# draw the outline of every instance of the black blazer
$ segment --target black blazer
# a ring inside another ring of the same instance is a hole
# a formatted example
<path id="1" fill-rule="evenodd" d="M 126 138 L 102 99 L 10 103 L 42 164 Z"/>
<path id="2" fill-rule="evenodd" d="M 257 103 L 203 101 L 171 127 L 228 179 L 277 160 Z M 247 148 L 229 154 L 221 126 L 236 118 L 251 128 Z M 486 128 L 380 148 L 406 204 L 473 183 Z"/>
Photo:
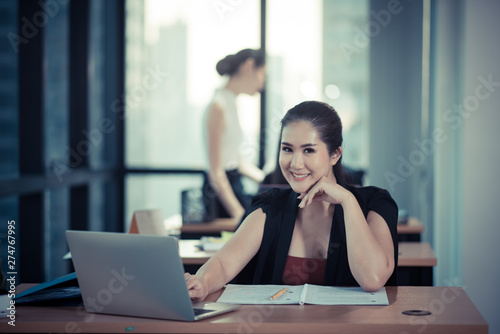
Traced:
<path id="1" fill-rule="evenodd" d="M 294 227 L 299 202 L 297 193 L 290 189 L 272 189 L 255 197 L 251 206 L 243 219 L 256 209 L 261 208 L 266 215 L 266 219 L 261 247 L 254 257 L 232 282 L 239 284 L 281 284 L 285 264 L 288 254 Z M 335 207 L 330 235 L 324 281 L 324 285 L 339 286 L 359 286 L 352 274 L 348 263 L 346 237 L 343 210 L 341 204 Z M 369 211 L 374 211 L 381 215 L 387 223 L 390 230 L 394 246 L 395 268 L 386 285 L 397 285 L 397 277 L 398 244 L 397 227 L 398 209 L 395 202 L 386 190 L 375 187 L 365 187 L 359 188 L 351 186 L 342 185 L 354 194 L 366 218 Z"/>

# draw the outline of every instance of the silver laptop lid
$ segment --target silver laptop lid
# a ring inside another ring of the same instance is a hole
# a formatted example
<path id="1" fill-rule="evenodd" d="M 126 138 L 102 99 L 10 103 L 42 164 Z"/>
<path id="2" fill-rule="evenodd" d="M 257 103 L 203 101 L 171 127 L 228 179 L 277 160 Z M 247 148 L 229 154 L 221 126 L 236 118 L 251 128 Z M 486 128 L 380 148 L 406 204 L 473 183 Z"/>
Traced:
<path id="1" fill-rule="evenodd" d="M 65 231 L 85 307 L 88 312 L 190 321 L 194 321 L 194 313 L 192 305 L 184 278 L 184 269 L 178 253 L 178 246 L 177 241 L 174 237 L 106 232 L 72 231 Z"/>

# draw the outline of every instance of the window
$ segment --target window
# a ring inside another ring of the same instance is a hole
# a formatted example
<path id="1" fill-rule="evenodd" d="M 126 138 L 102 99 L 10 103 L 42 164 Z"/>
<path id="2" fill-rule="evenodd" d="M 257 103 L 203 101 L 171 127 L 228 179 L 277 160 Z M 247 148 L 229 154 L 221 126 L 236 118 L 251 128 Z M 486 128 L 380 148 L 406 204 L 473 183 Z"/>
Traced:
<path id="1" fill-rule="evenodd" d="M 204 170 L 206 163 L 202 134 L 202 116 L 216 88 L 224 84 L 224 79 L 217 74 L 215 66 L 219 60 L 244 48 L 260 48 L 260 1 L 225 2 L 220 1 L 138 0 L 128 0 L 127 4 L 126 115 L 126 164 L 129 169 L 137 168 L 200 171 Z M 126 217 L 130 218 L 135 210 L 150 208 L 150 206 L 163 207 L 165 216 L 180 212 L 180 192 L 182 185 L 175 177 L 128 175 L 127 180 L 127 210 Z M 246 142 L 256 150 L 249 150 L 248 161 L 258 163 L 259 108 L 260 96 L 240 96 L 238 101 L 240 118 L 246 137 Z M 200 175 L 180 177 L 186 181 L 185 187 L 201 187 L 202 179 Z"/>
<path id="2" fill-rule="evenodd" d="M 118 231 L 123 230 L 123 163 L 122 122 L 110 107 L 123 91 L 123 17 L 124 11 L 123 2 L 119 0 L 102 1 L 101 0 L 63 2 L 25 1 L 0 1 L 0 33 L 6 37 L 0 43 L 0 135 L 0 255 L 3 273 L 16 272 L 16 282 L 41 282 L 69 273 L 71 263 L 61 258 L 68 251 L 63 232 L 68 229 L 84 229 Z M 15 222 L 15 267 L 8 267 L 8 257 L 7 234 L 8 222 Z M 102 124 L 112 124 L 114 131 L 102 132 Z"/>
<path id="3" fill-rule="evenodd" d="M 18 110 L 18 94 L 17 90 L 18 82 L 18 66 L 17 55 L 13 51 L 10 43 L 0 43 L 0 81 L 0 99 L 2 107 L 0 109 L 0 180 L 7 180 L 18 177 L 19 173 L 19 153 L 18 126 L 19 122 L 17 110 Z M 5 197 L 0 197 L 0 247 L 1 269 L 3 273 L 9 272 L 8 267 L 8 222 L 12 221 L 19 222 L 18 217 L 18 200 L 17 196 L 7 196 Z M 3 36 L 8 36 L 9 32 L 15 30 L 17 23 L 17 3 L 2 1 L 0 4 L 0 34 Z"/>
<path id="4" fill-rule="evenodd" d="M 205 153 L 202 136 L 202 115 L 215 88 L 224 83 L 215 70 L 215 63 L 226 55 L 247 47 L 260 48 L 261 15 L 260 10 L 261 1 L 231 1 L 129 0 L 127 4 L 126 115 L 126 164 L 130 172 L 136 169 L 154 172 L 202 171 L 205 167 Z M 240 96 L 239 111 L 246 137 L 246 159 L 258 164 L 260 133 L 265 137 L 265 169 L 267 173 L 275 167 L 279 134 L 279 121 L 287 109 L 302 101 L 314 99 L 328 102 L 338 110 L 344 124 L 344 164 L 354 168 L 366 168 L 368 164 L 368 46 L 358 49 L 355 54 L 345 54 L 341 44 L 354 39 L 357 27 L 363 27 L 368 17 L 369 6 L 366 0 L 352 2 L 344 0 L 326 1 L 319 0 L 309 1 L 270 0 L 261 2 L 266 4 L 266 42 L 268 78 L 267 83 L 265 128 L 260 130 L 259 97 Z M 127 220 L 134 210 L 161 206 L 166 216 L 180 211 L 180 191 L 183 187 L 171 177 L 130 174 L 127 178 Z M 183 176 L 186 188 L 201 186 L 201 177 Z"/>
<path id="5" fill-rule="evenodd" d="M 19 166 L 18 118 L 17 114 L 18 106 L 18 95 L 17 91 L 18 81 L 18 66 L 17 55 L 13 51 L 10 43 L 0 43 L 0 74 L 0 99 L 2 107 L 0 109 L 0 180 L 17 177 Z M 16 29 L 17 23 L 16 19 L 17 15 L 17 8 L 16 4 L 3 1 L 0 4 L 0 35 L 5 36 Z"/>
<path id="6" fill-rule="evenodd" d="M 366 169 L 368 165 L 368 89 L 369 74 L 368 43 L 365 48 L 359 47 L 353 55 L 345 51 L 345 43 L 354 40 L 357 29 L 365 26 L 368 17 L 369 5 L 367 0 L 350 1 L 344 0 L 325 1 L 319 0 L 310 1 L 271 0 L 267 2 L 267 38 L 268 71 L 266 119 L 266 161 L 274 166 L 276 160 L 280 128 L 279 121 L 288 109 L 305 100 L 321 100 L 331 105 L 339 112 L 343 125 L 344 149 L 343 159 L 344 165 L 354 168 Z"/>
<path id="7" fill-rule="evenodd" d="M 216 62 L 227 55 L 248 47 L 258 48 L 260 44 L 260 3 L 256 1 L 243 1 L 230 12 L 220 12 L 212 1 L 140 0 L 127 1 L 127 57 L 126 162 L 128 167 L 171 168 L 183 168 L 198 169 L 203 168 L 205 162 L 202 138 L 202 114 L 210 100 L 215 88 L 223 83 L 215 68 Z M 242 97 L 243 101 L 241 113 L 247 134 L 255 137 L 258 133 L 258 98 Z"/>

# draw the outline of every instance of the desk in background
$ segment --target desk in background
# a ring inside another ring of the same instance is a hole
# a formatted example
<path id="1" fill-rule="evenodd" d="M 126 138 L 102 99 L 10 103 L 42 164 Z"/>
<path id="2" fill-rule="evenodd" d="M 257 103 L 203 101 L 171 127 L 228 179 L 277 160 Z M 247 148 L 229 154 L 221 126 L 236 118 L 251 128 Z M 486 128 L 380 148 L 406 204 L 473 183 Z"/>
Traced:
<path id="1" fill-rule="evenodd" d="M 412 241 L 417 242 L 421 241 L 421 234 L 425 228 L 423 224 L 415 217 L 409 217 L 407 223 L 401 224 L 403 223 L 397 225 L 398 236 L 399 242 Z"/>
<path id="2" fill-rule="evenodd" d="M 222 231 L 234 232 L 239 222 L 238 220 L 231 218 L 219 218 L 209 222 L 199 223 L 195 223 L 183 224 L 181 228 L 181 239 L 198 239 L 204 236 L 220 236 Z"/>
<path id="3" fill-rule="evenodd" d="M 429 243 L 405 242 L 399 242 L 398 273 L 398 285 L 426 286 L 433 286 L 433 267 L 437 265 L 437 259 Z M 199 240 L 179 240 L 179 252 L 186 271 L 193 273 L 211 257 L 216 252 L 206 252 L 197 247 Z"/>
<path id="4" fill-rule="evenodd" d="M 433 269 L 437 264 L 437 259 L 429 243 L 411 242 L 400 242 L 399 245 L 398 272 L 398 285 L 423 286 L 433 286 Z"/>
<path id="5" fill-rule="evenodd" d="M 220 218 L 211 222 L 188 224 L 183 224 L 181 228 L 181 239 L 198 239 L 202 236 L 219 236 L 222 231 L 234 232 L 239 222 L 235 219 L 229 218 Z M 423 224 L 416 218 L 410 217 L 407 224 L 398 224 L 397 227 L 399 241 L 420 241 L 420 236 L 424 229 Z"/>
<path id="6" fill-rule="evenodd" d="M 452 334 L 488 333 L 488 325 L 462 288 L 456 287 L 386 287 L 390 306 L 352 306 L 286 305 L 244 305 L 239 310 L 196 322 L 185 322 L 87 313 L 81 307 L 69 306 L 50 307 L 18 306 L 16 316 L 16 327 L 7 325 L 8 318 L 0 320 L 0 332 L 32 332 L 69 333 L 73 332 L 142 333 L 162 332 L 167 333 L 342 333 L 398 333 Z M 431 311 L 431 315 L 418 317 L 403 315 L 402 311 L 420 309 Z M 223 291 L 207 296 L 207 301 L 216 301 Z M 23 284 L 16 289 L 18 293 L 33 285 Z"/>
<path id="7" fill-rule="evenodd" d="M 210 257 L 216 252 L 212 251 L 203 251 L 199 246 L 200 244 L 200 240 L 182 239 L 179 242 L 179 253 L 181 258 L 184 265 L 196 265 L 200 266 L 207 262 Z"/>

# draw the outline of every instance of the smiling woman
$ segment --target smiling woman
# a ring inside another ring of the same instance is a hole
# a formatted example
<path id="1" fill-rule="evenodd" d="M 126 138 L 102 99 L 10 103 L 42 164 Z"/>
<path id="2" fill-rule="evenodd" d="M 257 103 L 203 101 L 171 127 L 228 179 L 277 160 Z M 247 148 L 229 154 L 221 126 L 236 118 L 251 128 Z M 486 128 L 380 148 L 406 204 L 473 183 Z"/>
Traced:
<path id="1" fill-rule="evenodd" d="M 374 187 L 359 188 L 345 184 L 341 173 L 342 141 L 342 124 L 336 111 L 330 105 L 320 102 L 308 101 L 299 104 L 288 111 L 282 120 L 281 136 L 280 167 L 291 189 L 274 189 L 257 197 L 234 235 L 196 274 L 186 276 L 191 298 L 202 300 L 207 294 L 218 290 L 231 280 L 241 284 L 303 284 L 308 283 L 341 286 L 360 286 L 367 291 L 375 291 L 386 285 L 396 285 L 397 249 L 397 205 L 386 190 Z"/>
<path id="2" fill-rule="evenodd" d="M 340 157 L 340 153 L 331 158 L 326 147 L 326 144 L 320 140 L 317 132 L 310 123 L 303 121 L 299 121 L 291 124 L 283 129 L 281 142 L 282 148 L 279 157 L 279 163 L 284 177 L 296 192 L 301 193 L 307 191 L 314 182 L 322 176 L 325 175 L 330 178 L 334 178 L 333 171 L 329 164 L 335 165 Z"/>
<path id="3" fill-rule="evenodd" d="M 342 155 L 342 123 L 336 111 L 327 104 L 323 104 L 324 109 L 318 108 L 319 102 L 309 101 L 300 104 L 289 110 L 281 122 L 282 126 L 282 149 L 279 156 L 280 167 L 284 176 L 296 192 L 301 193 L 308 189 L 299 190 L 294 188 L 293 182 L 308 180 L 309 187 L 318 181 L 321 176 L 325 176 L 344 182 L 343 168 L 341 163 Z M 300 186 L 304 189 L 304 183 Z"/>

